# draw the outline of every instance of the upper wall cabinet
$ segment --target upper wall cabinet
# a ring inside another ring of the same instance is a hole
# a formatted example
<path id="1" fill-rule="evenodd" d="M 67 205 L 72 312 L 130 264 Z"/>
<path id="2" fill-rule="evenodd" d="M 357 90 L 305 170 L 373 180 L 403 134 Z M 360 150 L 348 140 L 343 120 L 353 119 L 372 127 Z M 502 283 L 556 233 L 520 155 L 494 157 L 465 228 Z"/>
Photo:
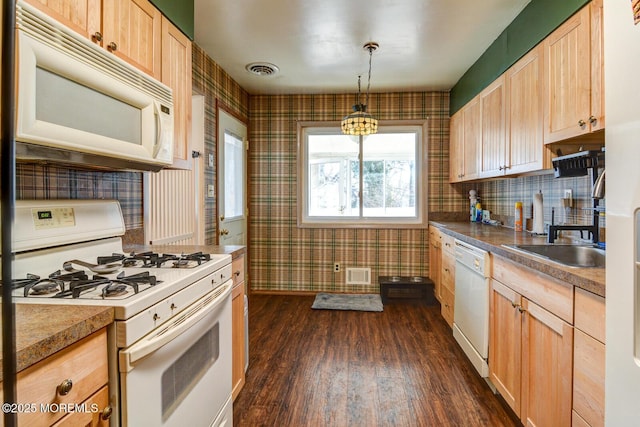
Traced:
<path id="1" fill-rule="evenodd" d="M 190 142 L 191 138 L 192 90 L 192 48 L 191 41 L 167 19 L 163 15 L 162 20 L 162 82 L 172 88 L 174 103 L 174 157 L 173 168 L 190 169 L 192 156 Z"/>
<path id="2" fill-rule="evenodd" d="M 160 34 L 161 28 L 161 14 L 148 0 L 70 0 L 66 1 L 50 0 L 26 0 L 26 1 L 73 30 L 81 34 L 141 70 L 159 80 L 161 76 Z"/>
<path id="3" fill-rule="evenodd" d="M 506 72 L 507 100 L 507 121 L 508 125 L 507 138 L 508 143 L 505 173 L 514 174 L 536 171 L 551 167 L 550 156 L 550 150 L 542 144 L 543 124 L 543 57 L 542 46 L 537 46 L 523 57 Z"/>
<path id="4" fill-rule="evenodd" d="M 476 179 L 478 178 L 478 170 L 479 164 L 478 157 L 481 139 L 481 107 L 479 95 L 477 96 L 451 117 L 450 128 L 450 182 L 458 182 Z"/>
<path id="5" fill-rule="evenodd" d="M 603 86 L 602 23 L 602 0 L 594 0 L 570 18 L 544 40 L 544 79 L 545 83 L 544 96 L 544 143 L 550 143 L 572 138 L 598 130 L 604 129 Z"/>
<path id="6" fill-rule="evenodd" d="M 504 175 L 507 168 L 507 162 L 508 144 L 506 139 L 507 119 L 507 113 L 505 77 L 503 74 L 485 89 L 480 93 L 481 115 L 481 128 L 480 161 L 479 178 L 484 178 Z"/>

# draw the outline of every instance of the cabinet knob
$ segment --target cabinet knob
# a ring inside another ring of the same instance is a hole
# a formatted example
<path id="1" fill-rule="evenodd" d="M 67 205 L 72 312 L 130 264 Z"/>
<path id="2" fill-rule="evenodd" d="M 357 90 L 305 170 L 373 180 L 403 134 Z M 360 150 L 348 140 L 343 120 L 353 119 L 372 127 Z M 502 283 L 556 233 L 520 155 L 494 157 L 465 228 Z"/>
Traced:
<path id="1" fill-rule="evenodd" d="M 585 121 L 581 119 L 578 123 L 579 127 L 583 127 L 587 124 L 586 123 Z"/>
<path id="2" fill-rule="evenodd" d="M 153 318 L 154 321 L 156 321 L 160 319 L 160 316 L 156 313 L 154 313 Z"/>
<path id="3" fill-rule="evenodd" d="M 236 275 L 237 278 L 240 274 L 240 272 L 238 269 L 237 272 L 236 270 L 234 274 Z"/>
<path id="4" fill-rule="evenodd" d="M 229 234 L 229 230 L 225 229 L 221 229 L 220 231 L 220 235 L 227 235 Z"/>
<path id="5" fill-rule="evenodd" d="M 594 124 L 597 122 L 597 118 L 593 115 L 589 117 L 589 123 L 593 125 Z"/>
<path id="6" fill-rule="evenodd" d="M 515 308 L 517 308 L 521 306 L 515 302 L 511 302 L 512 307 Z"/>
<path id="7" fill-rule="evenodd" d="M 517 307 L 519 308 L 517 308 L 520 313 L 525 313 L 527 310 L 520 306 Z"/>
<path id="8" fill-rule="evenodd" d="M 101 419 L 103 420 L 107 420 L 111 417 L 113 410 L 111 406 L 109 404 L 108 406 L 104 408 L 100 416 Z"/>
<path id="9" fill-rule="evenodd" d="M 173 310 L 177 309 L 177 305 L 176 307 L 175 303 L 172 303 L 170 307 L 171 310 Z"/>
<path id="10" fill-rule="evenodd" d="M 73 385 L 73 383 L 71 379 L 66 379 L 60 383 L 57 387 L 57 392 L 60 396 L 64 396 L 68 394 L 72 389 Z"/>
<path id="11" fill-rule="evenodd" d="M 103 40 L 103 36 L 101 32 L 97 31 L 91 36 L 91 37 L 94 42 L 100 42 Z"/>
<path id="12" fill-rule="evenodd" d="M 502 171 L 504 169 L 503 166 L 499 166 L 498 170 L 499 168 L 499 171 Z"/>
<path id="13" fill-rule="evenodd" d="M 109 51 L 116 51 L 118 47 L 116 42 L 110 42 L 107 47 Z"/>

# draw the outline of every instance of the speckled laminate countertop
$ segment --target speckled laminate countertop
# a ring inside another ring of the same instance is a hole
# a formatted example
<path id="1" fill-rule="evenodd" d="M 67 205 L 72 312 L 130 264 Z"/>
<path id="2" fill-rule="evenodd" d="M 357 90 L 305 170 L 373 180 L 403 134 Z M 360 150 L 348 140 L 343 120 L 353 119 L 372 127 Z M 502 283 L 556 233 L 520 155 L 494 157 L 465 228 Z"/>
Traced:
<path id="1" fill-rule="evenodd" d="M 459 222 L 431 221 L 430 224 L 438 227 L 444 233 L 484 250 L 511 260 L 524 266 L 529 267 L 558 279 L 596 294 L 605 297 L 605 268 L 582 268 L 566 266 L 537 257 L 527 255 L 517 251 L 507 248 L 501 245 L 528 244 L 546 244 L 546 236 L 533 236 L 526 232 L 516 232 L 510 228 L 467 222 Z"/>
<path id="2" fill-rule="evenodd" d="M 28 304 L 15 304 L 16 322 L 16 368 L 19 372 L 108 325 L 112 323 L 114 318 L 113 308 L 107 307 Z M 0 372 L 0 382 L 3 376 Z"/>

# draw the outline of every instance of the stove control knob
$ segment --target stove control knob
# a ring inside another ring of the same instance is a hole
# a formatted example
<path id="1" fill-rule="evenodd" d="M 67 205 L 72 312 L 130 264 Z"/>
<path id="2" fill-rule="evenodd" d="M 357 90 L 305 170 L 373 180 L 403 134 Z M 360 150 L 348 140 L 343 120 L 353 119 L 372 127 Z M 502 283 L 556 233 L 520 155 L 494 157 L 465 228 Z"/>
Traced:
<path id="1" fill-rule="evenodd" d="M 71 390 L 73 386 L 73 383 L 71 379 L 67 379 L 60 383 L 57 387 L 57 392 L 60 396 L 64 396 L 68 394 Z"/>

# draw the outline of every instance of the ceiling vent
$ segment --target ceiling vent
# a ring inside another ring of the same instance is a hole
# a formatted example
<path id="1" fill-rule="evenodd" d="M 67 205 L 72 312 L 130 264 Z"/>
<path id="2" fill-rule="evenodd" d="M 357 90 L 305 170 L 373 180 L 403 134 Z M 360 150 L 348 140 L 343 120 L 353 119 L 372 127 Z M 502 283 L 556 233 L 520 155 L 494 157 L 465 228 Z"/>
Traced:
<path id="1" fill-rule="evenodd" d="M 246 70 L 253 74 L 260 76 L 271 76 L 276 74 L 280 70 L 277 66 L 273 64 L 265 62 L 257 62 L 246 65 Z"/>

